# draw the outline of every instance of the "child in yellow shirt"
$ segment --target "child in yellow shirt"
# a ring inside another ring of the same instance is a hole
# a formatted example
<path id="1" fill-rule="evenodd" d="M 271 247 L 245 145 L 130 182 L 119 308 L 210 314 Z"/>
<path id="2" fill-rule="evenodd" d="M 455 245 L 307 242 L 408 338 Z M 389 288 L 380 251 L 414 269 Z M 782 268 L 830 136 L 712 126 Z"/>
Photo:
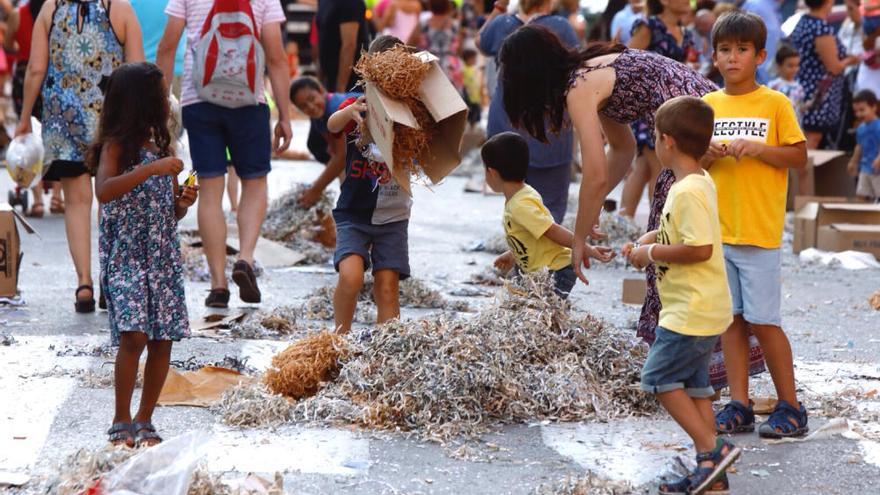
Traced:
<path id="1" fill-rule="evenodd" d="M 714 61 L 725 81 L 725 88 L 702 97 L 715 113 L 713 141 L 702 162 L 716 183 L 724 254 L 733 306 L 734 321 L 721 338 L 731 400 L 716 416 L 716 427 L 719 433 L 749 432 L 755 429 L 755 419 L 749 399 L 748 372 L 749 350 L 748 335 L 750 330 L 758 338 L 773 380 L 779 401 L 768 420 L 759 427 L 761 437 L 777 438 L 803 435 L 808 431 L 806 410 L 797 400 L 791 346 L 781 327 L 781 247 L 787 192 L 788 168 L 802 169 L 807 161 L 805 140 L 793 108 L 785 95 L 758 84 L 755 78 L 757 68 L 765 59 L 766 26 L 755 14 L 733 11 L 720 17 L 713 28 Z"/>
<path id="2" fill-rule="evenodd" d="M 659 486 L 660 494 L 701 494 L 707 491 L 726 493 L 730 489 L 725 470 L 740 456 L 740 449 L 716 435 L 711 399 L 714 393 L 709 376 L 709 362 L 718 338 L 732 322 L 730 296 L 726 281 L 715 187 L 710 175 L 701 168 L 699 160 L 708 147 L 712 133 L 713 110 L 698 98 L 684 96 L 670 99 L 658 109 L 656 116 L 656 151 L 660 162 L 674 173 L 676 181 L 670 190 L 662 212 L 659 229 L 648 233 L 635 244 L 626 245 L 623 251 L 633 265 L 641 269 L 653 262 L 657 269 L 657 287 L 662 305 L 655 339 L 642 370 L 641 386 L 644 391 L 654 393 L 661 404 L 693 440 L 697 454 L 697 467 L 691 475 Z"/>
<path id="3" fill-rule="evenodd" d="M 571 252 L 573 233 L 555 222 L 550 212 L 535 189 L 525 183 L 529 159 L 528 145 L 520 135 L 512 132 L 503 132 L 492 137 L 482 146 L 481 153 L 486 170 L 486 182 L 494 191 L 503 193 L 506 199 L 503 220 L 503 227 L 510 250 L 495 259 L 495 266 L 503 270 L 509 270 L 515 265 L 523 272 L 530 273 L 546 267 L 550 270 L 554 281 L 556 293 L 563 298 L 567 298 L 575 284 L 577 277 L 572 267 Z M 609 247 L 596 247 L 587 245 L 588 255 L 605 263 L 613 257 L 613 253 Z"/>

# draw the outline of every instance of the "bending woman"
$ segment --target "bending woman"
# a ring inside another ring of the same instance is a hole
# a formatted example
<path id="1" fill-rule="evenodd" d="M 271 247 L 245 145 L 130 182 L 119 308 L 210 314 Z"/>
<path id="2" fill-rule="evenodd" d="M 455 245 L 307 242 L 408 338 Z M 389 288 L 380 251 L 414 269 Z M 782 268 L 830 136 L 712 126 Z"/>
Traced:
<path id="1" fill-rule="evenodd" d="M 580 143 L 583 175 L 581 183 L 572 253 L 572 264 L 577 275 L 587 284 L 582 267 L 589 267 L 590 253 L 585 242 L 588 235 L 597 236 L 596 226 L 600 210 L 606 196 L 620 181 L 629 169 L 635 154 L 636 143 L 629 124 L 641 118 L 653 129 L 655 112 L 667 99 L 682 95 L 701 96 L 716 89 L 710 81 L 684 65 L 654 53 L 629 49 L 621 45 L 595 44 L 582 51 L 568 50 L 551 31 L 539 25 L 526 25 L 510 35 L 501 50 L 501 79 L 504 90 L 504 104 L 512 125 L 523 128 L 540 141 L 548 141 L 546 129 L 557 132 L 572 124 Z M 656 228 L 661 210 L 675 175 L 665 169 L 658 178 L 648 229 Z M 609 145 L 607 156 L 604 150 L 603 133 Z"/>

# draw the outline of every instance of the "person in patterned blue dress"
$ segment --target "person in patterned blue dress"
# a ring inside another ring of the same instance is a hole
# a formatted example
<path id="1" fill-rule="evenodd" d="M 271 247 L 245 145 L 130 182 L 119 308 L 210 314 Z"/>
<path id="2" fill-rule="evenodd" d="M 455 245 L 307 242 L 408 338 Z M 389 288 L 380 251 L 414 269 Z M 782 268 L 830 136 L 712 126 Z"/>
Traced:
<path id="1" fill-rule="evenodd" d="M 101 205 L 99 252 L 102 285 L 106 294 L 112 344 L 118 347 L 115 370 L 116 412 L 109 433 L 111 444 L 153 445 L 161 441 L 151 422 L 152 413 L 167 375 L 172 343 L 190 335 L 177 224 L 196 200 L 198 186 L 178 187 L 176 178 L 183 168 L 181 160 L 172 155 L 172 140 L 168 128 L 170 110 L 167 90 L 162 71 L 154 64 L 141 62 L 120 66 L 110 77 L 97 135 L 87 153 L 87 165 L 97 169 L 96 195 Z M 145 347 L 148 351 L 140 407 L 132 422 L 130 407 L 140 357 Z"/>
<path id="2" fill-rule="evenodd" d="M 93 195 L 90 171 L 84 162 L 85 152 L 94 135 L 103 102 L 102 89 L 111 72 L 124 62 L 142 61 L 144 56 L 139 24 L 130 3 L 110 0 L 46 0 L 34 22 L 31 53 L 25 78 L 21 117 L 15 136 L 32 132 L 30 121 L 37 97 L 42 96 L 42 138 L 48 166 L 43 179 L 60 180 L 66 200 L 65 223 L 68 244 L 77 274 L 78 286 L 75 292 L 75 310 L 87 314 L 96 310 L 91 269 L 91 226 Z"/>
<path id="3" fill-rule="evenodd" d="M 859 59 L 854 56 L 846 56 L 845 50 L 835 33 L 833 26 L 826 21 L 833 5 L 833 0 L 805 0 L 809 11 L 798 22 L 790 37 L 791 44 L 798 50 L 801 59 L 797 79 L 806 93 L 807 107 L 803 117 L 802 125 L 806 136 L 808 149 L 816 149 L 825 133 L 837 127 L 841 118 L 842 101 L 844 81 L 843 72 L 846 67 L 859 63 Z M 827 59 L 823 63 L 823 56 Z"/>

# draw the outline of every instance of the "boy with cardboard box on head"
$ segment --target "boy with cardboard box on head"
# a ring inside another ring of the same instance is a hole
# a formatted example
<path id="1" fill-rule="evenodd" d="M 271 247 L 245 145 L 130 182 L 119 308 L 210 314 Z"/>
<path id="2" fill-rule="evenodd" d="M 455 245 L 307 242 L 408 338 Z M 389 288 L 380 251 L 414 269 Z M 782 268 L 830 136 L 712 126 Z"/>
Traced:
<path id="1" fill-rule="evenodd" d="M 568 297 L 577 279 L 571 264 L 571 248 L 574 233 L 555 222 L 537 190 L 525 183 L 529 161 L 528 143 L 518 133 L 504 132 L 491 137 L 482 147 L 481 154 L 486 170 L 486 182 L 493 190 L 504 194 L 506 198 L 503 219 L 503 225 L 509 250 L 495 259 L 495 266 L 502 270 L 510 270 L 515 264 L 521 272 L 533 272 L 543 268 L 549 269 L 553 278 L 556 293 L 564 299 Z M 609 261 L 614 256 L 610 248 L 587 245 L 587 249 L 590 256 L 603 262 Z"/>
<path id="2" fill-rule="evenodd" d="M 363 285 L 365 270 L 372 267 L 374 282 L 374 299 L 377 305 L 377 322 L 381 323 L 399 316 L 399 281 L 408 278 L 410 274 L 408 255 L 408 223 L 412 202 L 410 197 L 393 176 L 376 145 L 361 136 L 347 136 L 345 177 L 333 216 L 336 223 L 337 237 L 334 265 L 339 274 L 338 284 L 333 298 L 334 318 L 337 331 L 345 333 L 350 331 L 359 293 Z M 354 133 L 357 124 L 363 124 L 367 108 L 364 97 L 346 99 L 327 121 L 327 127 L 330 133 Z M 383 35 L 374 40 L 370 47 L 370 53 L 386 50 L 402 42 L 394 37 Z"/>
<path id="3" fill-rule="evenodd" d="M 748 375 L 749 348 L 748 335 L 750 329 L 760 342 L 779 400 L 769 419 L 759 427 L 760 436 L 774 438 L 800 436 L 808 431 L 806 409 L 797 401 L 791 347 L 781 327 L 781 246 L 786 204 L 789 168 L 802 169 L 807 163 L 805 139 L 792 106 L 785 95 L 758 84 L 755 78 L 758 67 L 765 59 L 766 26 L 755 14 L 733 11 L 719 18 L 712 31 L 715 64 L 724 78 L 725 88 L 702 97 L 715 112 L 713 141 L 702 162 L 717 185 L 719 214 L 728 281 L 732 297 L 734 321 L 721 338 L 722 346 L 732 400 L 716 415 L 716 429 L 722 433 L 750 432 L 755 429 L 755 418 L 749 398 Z"/>

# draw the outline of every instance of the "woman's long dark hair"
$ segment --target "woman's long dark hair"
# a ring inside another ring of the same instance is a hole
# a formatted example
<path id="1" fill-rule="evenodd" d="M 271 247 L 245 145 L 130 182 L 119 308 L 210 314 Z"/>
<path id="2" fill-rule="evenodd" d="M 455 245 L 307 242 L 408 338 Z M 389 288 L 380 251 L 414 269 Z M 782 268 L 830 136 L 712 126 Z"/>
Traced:
<path id="1" fill-rule="evenodd" d="M 33 20 L 36 21 L 36 20 L 41 9 L 46 0 L 31 0 L 28 5 L 28 8 L 31 14 Z"/>
<path id="2" fill-rule="evenodd" d="M 625 51 L 625 46 L 618 44 L 594 43 L 581 52 L 567 48 L 551 30 L 539 25 L 525 25 L 514 32 L 505 40 L 500 53 L 500 80 L 503 90 L 503 103 L 512 125 L 524 129 L 535 138 L 547 143 L 547 128 L 556 134 L 563 127 L 566 108 L 566 95 L 573 72 L 586 61 L 599 56 Z"/>
<path id="3" fill-rule="evenodd" d="M 113 71 L 107 84 L 99 125 L 94 141 L 90 145 L 86 156 L 87 166 L 96 170 L 104 146 L 111 143 L 121 146 L 122 152 L 120 160 L 121 170 L 128 170 L 137 162 L 142 146 L 152 138 L 161 156 L 172 156 L 171 137 L 168 127 L 170 111 L 167 92 L 162 71 L 154 64 L 146 62 L 124 64 Z"/>

